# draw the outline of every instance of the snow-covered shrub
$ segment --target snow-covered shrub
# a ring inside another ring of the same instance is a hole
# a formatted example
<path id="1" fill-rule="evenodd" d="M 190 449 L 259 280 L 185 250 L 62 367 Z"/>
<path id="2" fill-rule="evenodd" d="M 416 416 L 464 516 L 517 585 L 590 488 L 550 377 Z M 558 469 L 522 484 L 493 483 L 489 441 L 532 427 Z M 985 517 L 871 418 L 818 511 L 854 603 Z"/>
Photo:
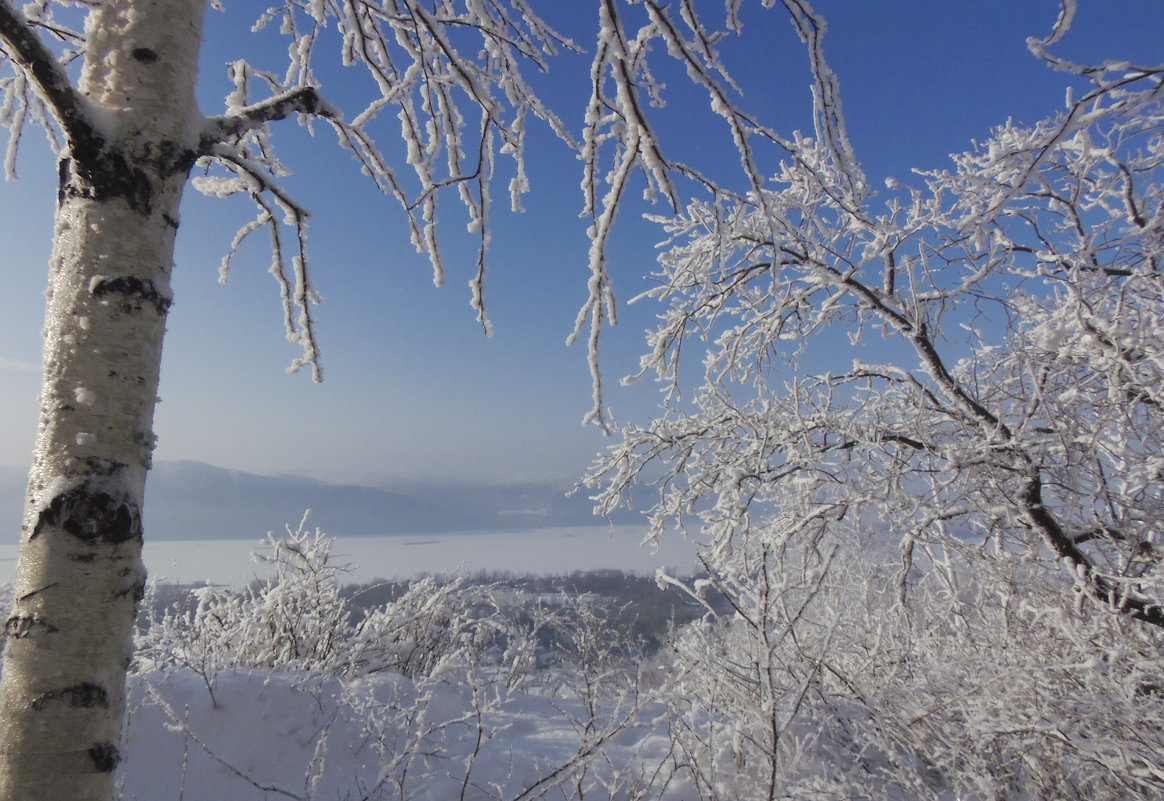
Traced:
<path id="1" fill-rule="evenodd" d="M 225 667 L 352 676 L 389 671 L 414 679 L 439 673 L 455 681 L 472 665 L 486 666 L 512 689 L 546 661 L 559 666 L 558 674 L 610 670 L 617 656 L 625 665 L 638 651 L 627 635 L 615 633 L 596 599 L 564 596 L 554 605 L 488 584 L 474 584 L 462 577 L 442 575 L 422 577 L 408 583 L 396 597 L 358 612 L 339 584 L 351 569 L 332 558 L 332 541 L 318 529 L 306 530 L 306 515 L 295 531 L 288 526 L 283 538 L 269 533 L 265 552 L 254 557 L 273 569 L 269 577 L 240 590 L 210 586 L 193 589 L 185 599 L 152 613 L 138 635 L 136 667 L 139 672 L 185 666 L 202 675 L 212 690 L 216 673 Z"/>
<path id="2" fill-rule="evenodd" d="M 266 553 L 255 554 L 256 560 L 273 568 L 270 576 L 241 590 L 209 586 L 193 590 L 191 602 L 168 607 L 138 635 L 136 668 L 139 672 L 185 666 L 202 675 L 211 690 L 216 672 L 227 667 L 317 674 L 350 675 L 391 669 L 411 677 L 426 674 L 464 645 L 467 632 L 474 627 L 475 594 L 459 580 L 434 576 L 414 582 L 403 596 L 356 619 L 349 600 L 341 592 L 340 581 L 351 571 L 348 565 L 335 563 L 331 553 L 332 541 L 320 529 L 306 530 L 306 514 L 295 531 L 288 525 L 285 537 L 268 534 Z"/>
<path id="3" fill-rule="evenodd" d="M 589 594 L 573 595 L 563 593 L 543 625 L 551 649 L 549 657 L 552 661 L 554 679 L 552 692 L 560 696 L 581 699 L 592 717 L 600 716 L 602 707 L 609 701 L 640 691 L 639 674 L 644 655 L 643 641 L 633 631 L 627 607 L 613 600 Z"/>
<path id="4" fill-rule="evenodd" d="M 399 598 L 369 611 L 356 627 L 348 644 L 348 665 L 351 672 L 363 674 L 391 670 L 410 678 L 431 674 L 444 660 L 454 657 L 466 644 L 477 624 L 474 609 L 478 594 L 459 577 L 427 576 L 412 582 Z"/>
<path id="5" fill-rule="evenodd" d="M 666 739 L 653 732 L 657 710 L 645 709 L 619 719 L 620 727 L 580 730 L 576 723 L 587 715 L 577 699 L 548 698 L 505 689 L 503 684 L 413 680 L 388 671 L 359 677 L 318 677 L 309 689 L 294 674 L 225 669 L 219 676 L 217 707 L 209 702 L 198 678 L 183 670 L 130 677 L 131 711 L 124 789 L 120 797 L 125 801 L 184 798 L 188 801 L 269 801 L 276 798 L 322 801 L 345 799 L 372 801 L 554 801 L 635 801 L 660 798 L 649 782 L 666 751 Z M 677 781 L 666 801 L 691 799 Z"/>
<path id="6" fill-rule="evenodd" d="M 305 521 L 281 539 L 271 535 L 264 561 L 274 567 L 272 576 L 245 589 L 200 588 L 186 605 L 170 606 L 139 637 L 137 700 L 131 727 L 160 726 L 183 739 L 179 791 L 186 790 L 187 764 L 229 775 L 229 784 L 245 797 L 271 792 L 303 799 L 340 797 L 337 792 L 361 798 L 639 798 L 650 792 L 655 767 L 640 764 L 637 731 L 646 727 L 625 637 L 611 634 L 603 606 L 589 597 L 550 604 L 491 585 L 471 585 L 465 580 L 431 576 L 411 582 L 402 594 L 359 615 L 338 585 L 347 568 L 332 561 L 330 541 L 318 531 L 307 533 Z M 302 782 L 280 787 L 265 775 L 272 767 L 239 758 L 237 752 L 253 753 L 251 745 L 224 747 L 223 719 L 249 704 L 263 715 L 262 723 L 291 733 L 295 744 L 270 761 L 302 764 Z M 211 693 L 198 709 L 177 701 L 199 680 Z M 296 692 L 272 709 L 268 700 L 248 699 L 244 692 L 266 694 Z M 542 671 L 547 643 L 567 658 Z M 522 758 L 512 751 L 524 738 L 537 745 Z M 552 744 L 538 728 L 548 722 L 554 731 Z M 175 776 L 158 779 L 172 791 Z M 350 773 L 337 772 L 336 765 L 351 765 Z"/>
<path id="7" fill-rule="evenodd" d="M 705 618 L 678 629 L 656 660 L 666 676 L 660 695 L 668 703 L 675 759 L 704 800 L 715 801 L 738 798 L 769 799 L 810 795 L 847 778 L 845 765 L 853 764 L 859 756 L 822 738 L 818 709 L 826 683 L 829 660 L 833 659 L 838 629 L 845 625 L 845 616 L 864 604 L 861 587 L 840 579 L 837 542 L 821 540 L 817 548 L 777 550 L 766 546 L 751 554 L 736 552 L 740 572 L 709 575 L 689 589 L 694 596 L 704 598 L 713 591 L 728 599 L 732 612 L 725 616 L 709 611 Z M 824 591 L 829 584 L 843 586 L 843 592 L 831 596 Z"/>
<path id="8" fill-rule="evenodd" d="M 1058 600 L 1063 590 L 1041 572 L 1015 562 L 1010 576 L 987 575 L 987 568 L 967 569 L 963 560 L 932 550 L 932 570 L 918 571 L 903 601 L 894 570 L 877 566 L 876 551 L 843 550 L 839 541 L 812 552 L 767 553 L 747 582 L 725 577 L 710 580 L 730 597 L 736 611 L 728 620 L 711 617 L 678 631 L 662 657 L 670 676 L 661 696 L 668 701 L 675 760 L 707 801 L 741 798 L 994 799 L 1164 799 L 1164 696 L 1158 676 L 1164 675 L 1164 641 L 1153 629 L 1088 607 L 1065 611 Z"/>
<path id="9" fill-rule="evenodd" d="M 928 576 L 903 608 L 881 612 L 895 616 L 897 663 L 881 674 L 862 677 L 851 667 L 852 680 L 877 710 L 877 726 L 902 747 L 924 759 L 945 786 L 964 798 L 1096 799 L 1164 799 L 1164 699 L 1158 677 L 1164 674 L 1164 636 L 1129 617 L 1114 616 L 1085 603 L 1073 610 L 1061 607 L 1062 586 L 1042 572 L 1018 561 L 1006 576 L 973 569 Z"/>

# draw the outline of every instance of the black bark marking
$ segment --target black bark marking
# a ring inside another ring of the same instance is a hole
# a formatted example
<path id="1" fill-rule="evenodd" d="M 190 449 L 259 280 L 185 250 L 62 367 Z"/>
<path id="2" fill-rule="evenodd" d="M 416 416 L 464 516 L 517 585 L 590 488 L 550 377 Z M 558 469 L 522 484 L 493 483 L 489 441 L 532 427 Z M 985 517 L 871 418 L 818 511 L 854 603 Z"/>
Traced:
<path id="1" fill-rule="evenodd" d="M 124 155 L 100 149 L 93 152 L 83 152 L 74 147 L 74 158 L 61 160 L 58 202 L 62 204 L 66 198 L 76 198 L 100 202 L 119 197 L 124 199 L 132 209 L 143 216 L 151 214 L 154 191 L 154 182 L 148 173 Z M 104 140 L 98 140 L 95 144 L 104 145 Z"/>
<path id="2" fill-rule="evenodd" d="M 60 582 L 52 582 L 52 583 L 28 592 L 20 596 L 18 600 L 23 603 L 36 595 L 46 590 L 59 585 Z"/>
<path id="3" fill-rule="evenodd" d="M 14 639 L 23 639 L 30 636 L 34 628 L 40 627 L 47 633 L 54 633 L 60 630 L 56 627 L 47 623 L 35 615 L 23 615 L 17 614 L 12 616 L 7 620 L 5 628 L 7 635 Z"/>
<path id="4" fill-rule="evenodd" d="M 172 176 L 188 173 L 198 156 L 195 151 L 170 141 L 159 141 L 146 146 L 145 152 L 131 153 L 106 146 L 104 139 L 98 137 L 86 142 L 74 142 L 71 158 L 63 158 L 59 163 L 58 204 L 63 204 L 68 197 L 99 202 L 121 197 L 136 212 L 146 218 L 153 212 L 153 198 L 159 183 Z"/>
<path id="5" fill-rule="evenodd" d="M 1133 695 L 1137 697 L 1158 698 L 1164 697 L 1164 685 L 1159 682 L 1151 681 L 1139 683 L 1136 687 Z"/>
<path id="6" fill-rule="evenodd" d="M 109 700 L 107 691 L 99 685 L 87 682 L 53 691 L 43 693 L 32 701 L 32 708 L 38 711 L 43 709 L 51 702 L 55 700 L 65 701 L 70 706 L 80 708 L 109 708 Z"/>
<path id="7" fill-rule="evenodd" d="M 133 50 L 132 55 L 134 59 L 143 64 L 151 64 L 156 63 L 159 59 L 158 53 L 149 48 L 141 47 Z"/>
<path id="8" fill-rule="evenodd" d="M 97 457 L 86 457 L 85 462 L 91 474 L 103 476 L 113 476 L 118 474 L 126 468 L 126 464 L 113 460 Z M 116 376 L 116 372 L 112 372 L 111 377 Z"/>
<path id="9" fill-rule="evenodd" d="M 127 587 L 121 590 L 115 591 L 112 595 L 113 598 L 119 600 L 128 597 L 136 604 L 144 598 L 145 592 L 145 584 L 144 580 L 140 580 L 131 584 Z"/>
<path id="10" fill-rule="evenodd" d="M 121 296 L 129 301 L 124 306 L 125 312 L 140 311 L 143 303 L 151 304 L 159 315 L 166 315 L 172 300 L 159 292 L 151 281 L 131 276 L 122 276 L 115 278 L 107 278 L 99 280 L 92 286 L 91 291 L 94 298 L 101 299 L 113 294 Z"/>
<path id="11" fill-rule="evenodd" d="M 110 773 L 114 771 L 120 760 L 120 756 L 117 747 L 111 743 L 98 743 L 91 747 L 87 752 L 97 771 L 103 773 Z"/>
<path id="12" fill-rule="evenodd" d="M 30 616 L 12 615 L 6 622 L 6 632 L 8 636 L 18 640 L 27 637 L 32 628 L 35 623 L 35 618 Z"/>
<path id="13" fill-rule="evenodd" d="M 66 195 L 65 188 L 68 182 L 68 177 L 70 169 L 70 159 L 66 158 L 62 158 L 58 160 L 58 192 L 57 201 L 58 207 L 63 206 Z"/>
<path id="14" fill-rule="evenodd" d="M 142 527 L 140 511 L 136 506 L 103 492 L 96 492 L 82 487 L 58 495 L 41 513 L 32 535 L 33 539 L 40 534 L 44 526 L 58 527 L 83 542 L 97 544 L 119 544 L 134 539 L 142 539 Z"/>

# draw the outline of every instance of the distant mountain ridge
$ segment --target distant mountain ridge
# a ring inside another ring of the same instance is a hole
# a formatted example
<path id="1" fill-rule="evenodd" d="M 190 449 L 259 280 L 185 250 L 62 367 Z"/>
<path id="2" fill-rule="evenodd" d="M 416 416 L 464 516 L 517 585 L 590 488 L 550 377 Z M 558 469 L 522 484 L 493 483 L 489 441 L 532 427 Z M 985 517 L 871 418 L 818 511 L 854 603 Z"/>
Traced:
<path id="1" fill-rule="evenodd" d="M 156 463 L 148 478 L 144 522 L 147 535 L 151 540 L 260 539 L 269 531 L 282 531 L 285 524 L 295 527 L 307 509 L 312 509 L 308 524 L 338 537 L 351 537 L 458 531 L 515 530 L 558 526 L 599 525 L 602 521 L 591 514 L 592 504 L 583 492 L 567 497 L 568 487 L 534 483 L 494 485 L 448 482 L 401 482 L 389 489 L 332 483 L 294 476 L 265 476 L 189 461 Z M 19 523 L 27 474 L 18 468 L 0 468 L 0 511 L 11 530 Z M 625 513 L 620 520 L 629 522 L 634 517 Z"/>

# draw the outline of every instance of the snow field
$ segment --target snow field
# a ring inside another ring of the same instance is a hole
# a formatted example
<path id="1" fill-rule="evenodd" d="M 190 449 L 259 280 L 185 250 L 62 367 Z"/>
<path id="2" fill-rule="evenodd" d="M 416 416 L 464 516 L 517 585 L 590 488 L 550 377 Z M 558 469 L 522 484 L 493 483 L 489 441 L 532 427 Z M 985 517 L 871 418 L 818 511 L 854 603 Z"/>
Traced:
<path id="1" fill-rule="evenodd" d="M 352 680 L 233 669 L 218 674 L 213 701 L 201 677 L 190 670 L 162 671 L 132 676 L 128 750 L 121 795 L 123 801 L 170 798 L 197 801 L 291 799 L 398 798 L 411 800 L 563 798 L 582 788 L 586 797 L 633 798 L 668 752 L 666 733 L 658 730 L 661 707 L 651 703 L 625 716 L 608 704 L 593 721 L 582 699 L 540 697 L 522 692 L 507 693 L 495 686 L 416 683 L 397 674 L 384 673 Z M 683 781 L 674 782 L 664 798 L 688 798 Z M 482 710 L 477 695 L 489 695 Z"/>

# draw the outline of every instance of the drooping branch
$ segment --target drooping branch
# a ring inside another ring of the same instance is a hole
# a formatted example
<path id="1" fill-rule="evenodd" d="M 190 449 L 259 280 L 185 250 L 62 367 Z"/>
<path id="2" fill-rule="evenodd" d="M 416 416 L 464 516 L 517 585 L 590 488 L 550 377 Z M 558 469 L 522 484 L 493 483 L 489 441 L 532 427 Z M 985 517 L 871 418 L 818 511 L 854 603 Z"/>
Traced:
<path id="1" fill-rule="evenodd" d="M 69 77 L 55 56 L 36 34 L 29 20 L 7 0 L 0 0 L 0 39 L 6 52 L 33 82 L 37 91 L 46 102 L 65 134 L 73 157 L 83 161 L 92 161 L 106 144 L 92 124 L 85 100 L 70 83 Z"/>
<path id="2" fill-rule="evenodd" d="M 784 4 L 803 42 L 807 45 L 814 79 L 815 113 L 817 118 L 818 134 L 827 145 L 838 169 L 838 174 L 843 184 L 843 196 L 838 198 L 849 213 L 858 218 L 862 216 L 862 201 L 866 192 L 865 177 L 848 136 L 841 103 L 839 81 L 824 57 L 822 39 L 826 29 L 825 21 L 803 0 L 784 0 Z"/>
<path id="3" fill-rule="evenodd" d="M 264 226 L 270 229 L 272 260 L 270 272 L 279 284 L 284 313 L 284 322 L 287 339 L 300 345 L 304 355 L 293 362 L 290 370 L 295 371 L 308 365 L 316 382 L 322 381 L 322 371 L 318 357 L 319 349 L 310 308 L 318 299 L 308 277 L 308 260 L 306 244 L 306 222 L 309 214 L 258 166 L 225 144 L 218 144 L 209 154 L 241 178 L 261 212 L 257 219 L 243 226 L 234 239 L 231 253 L 224 259 L 220 274 L 224 279 L 231 258 L 243 240 L 257 228 Z M 294 283 L 288 275 L 287 264 L 279 234 L 278 220 L 275 207 L 290 219 L 295 229 L 298 251 L 290 260 Z"/>

